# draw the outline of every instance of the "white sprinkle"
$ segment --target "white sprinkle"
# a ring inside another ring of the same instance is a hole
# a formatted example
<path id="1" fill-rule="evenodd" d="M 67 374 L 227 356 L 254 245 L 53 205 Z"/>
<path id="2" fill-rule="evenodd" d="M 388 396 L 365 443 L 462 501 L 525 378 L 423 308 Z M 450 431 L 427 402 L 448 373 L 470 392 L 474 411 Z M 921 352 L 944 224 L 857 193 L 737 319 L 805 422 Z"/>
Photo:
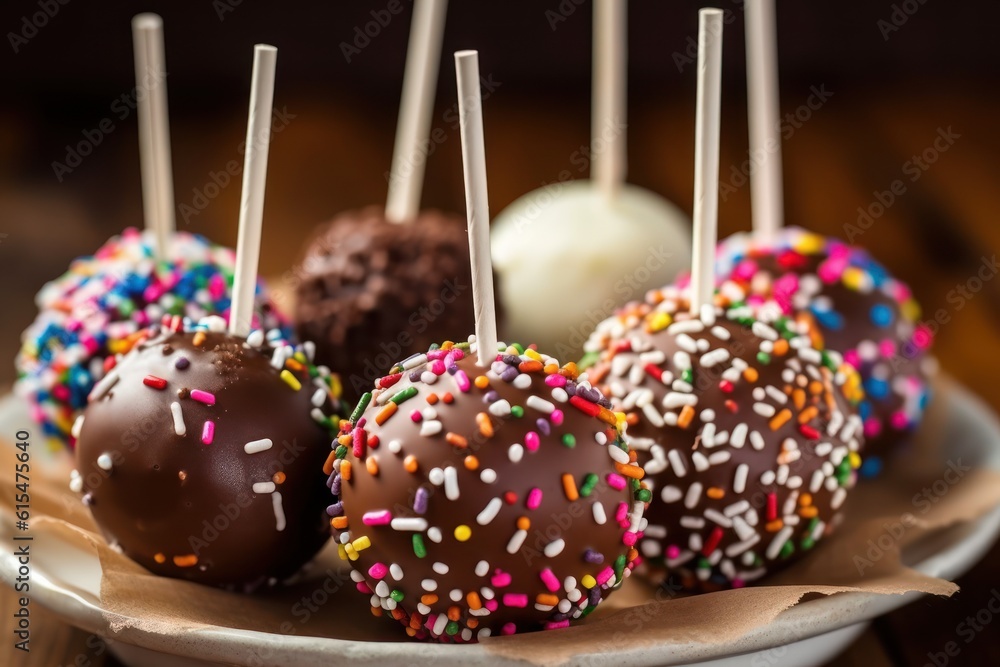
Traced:
<path id="1" fill-rule="evenodd" d="M 428 479 L 432 484 L 436 486 L 440 486 L 444 481 L 444 473 L 442 469 L 435 467 L 430 470 L 428 474 Z"/>
<path id="2" fill-rule="evenodd" d="M 267 494 L 271 493 L 275 491 L 276 486 L 274 482 L 257 482 L 252 484 L 252 489 L 253 493 L 258 494 Z"/>
<path id="3" fill-rule="evenodd" d="M 396 563 L 392 563 L 389 568 L 390 574 L 394 580 L 399 581 L 403 580 L 404 576 L 404 573 L 400 565 Z"/>
<path id="4" fill-rule="evenodd" d="M 430 540 L 435 543 L 441 543 L 442 539 L 442 534 L 440 528 L 435 526 L 427 529 L 427 535 Z"/>
<path id="5" fill-rule="evenodd" d="M 502 506 L 502 500 L 496 496 L 488 502 L 485 508 L 481 511 L 477 517 L 477 523 L 480 525 L 487 525 L 492 522 L 497 515 Z"/>
<path id="6" fill-rule="evenodd" d="M 789 473 L 789 467 L 785 464 L 780 464 L 777 470 L 776 479 L 776 483 L 779 485 L 784 485 L 788 479 Z"/>
<path id="7" fill-rule="evenodd" d="M 672 503 L 678 501 L 683 495 L 682 491 L 677 487 L 668 485 L 663 487 L 661 491 L 661 499 L 667 503 Z"/>
<path id="8" fill-rule="evenodd" d="M 111 389 L 120 379 L 116 369 L 112 369 L 108 374 L 98 382 L 88 397 L 88 402 L 94 402 L 104 398 Z"/>
<path id="9" fill-rule="evenodd" d="M 73 437 L 78 439 L 84 422 L 84 415 L 80 414 L 76 419 L 71 430 L 71 433 Z"/>
<path id="10" fill-rule="evenodd" d="M 606 522 L 606 515 L 604 507 L 599 501 L 595 501 L 592 506 L 592 509 L 595 522 L 599 525 L 604 525 Z"/>
<path id="11" fill-rule="evenodd" d="M 611 458 L 617 462 L 624 464 L 629 464 L 629 455 L 624 451 L 616 446 L 612 447 L 608 447 L 607 450 Z"/>
<path id="12" fill-rule="evenodd" d="M 793 528 L 789 526 L 784 526 L 773 539 L 769 545 L 765 554 L 768 560 L 772 560 L 776 558 L 780 552 L 782 547 L 785 543 L 793 534 Z"/>
<path id="13" fill-rule="evenodd" d="M 772 470 L 767 470 L 761 474 L 760 479 L 760 483 L 765 486 L 769 486 L 773 484 L 775 480 L 775 472 Z"/>
<path id="14" fill-rule="evenodd" d="M 674 336 L 684 333 L 697 333 L 702 332 L 705 328 L 705 323 L 696 319 L 692 319 L 690 320 L 685 320 L 673 323 L 667 327 L 667 334 Z"/>
<path id="15" fill-rule="evenodd" d="M 172 402 L 170 405 L 170 409 L 172 414 L 175 434 L 179 436 L 184 436 L 186 433 L 186 429 L 183 417 L 181 406 L 178 402 Z"/>
<path id="16" fill-rule="evenodd" d="M 560 403 L 564 403 L 569 400 L 569 396 L 567 392 L 562 387 L 556 387 L 552 389 L 551 395 L 554 400 Z"/>
<path id="17" fill-rule="evenodd" d="M 98 456 L 96 463 L 102 469 L 106 471 L 110 471 L 113 466 L 112 457 L 107 453 L 103 453 Z"/>
<path id="18" fill-rule="evenodd" d="M 502 399 L 489 404 L 488 411 L 495 416 L 505 416 L 511 413 L 511 405 L 507 400 Z"/>
<path id="19" fill-rule="evenodd" d="M 731 455 L 729 451 L 724 450 L 720 451 L 717 451 L 711 454 L 708 458 L 710 465 L 714 466 L 723 464 L 729 461 Z"/>
<path id="20" fill-rule="evenodd" d="M 698 346 L 694 339 L 687 335 L 682 333 L 675 338 L 676 344 L 683 350 L 689 353 L 693 354 L 698 352 Z"/>
<path id="21" fill-rule="evenodd" d="M 247 336 L 246 343 L 250 346 L 255 348 L 260 347 L 263 345 L 265 339 L 263 330 L 256 329 Z"/>
<path id="22" fill-rule="evenodd" d="M 766 418 L 773 417 L 776 411 L 773 405 L 759 402 L 753 403 L 753 411 L 759 415 Z"/>
<path id="23" fill-rule="evenodd" d="M 280 532 L 283 531 L 286 525 L 286 519 L 283 507 L 281 493 L 276 491 L 271 494 L 274 513 L 276 521 L 276 530 Z"/>
<path id="24" fill-rule="evenodd" d="M 536 395 L 530 395 L 526 400 L 526 405 L 545 414 L 550 414 L 555 410 L 555 406 L 550 402 Z"/>
<path id="25" fill-rule="evenodd" d="M 489 468 L 484 468 L 480 473 L 480 478 L 482 482 L 487 484 L 491 484 L 495 482 L 497 478 L 497 474 L 493 469 Z"/>
<path id="26" fill-rule="evenodd" d="M 679 522 L 682 527 L 691 530 L 700 530 L 704 528 L 705 522 L 703 518 L 691 516 L 682 516 Z"/>
<path id="27" fill-rule="evenodd" d="M 689 405 L 693 406 L 697 404 L 698 400 L 697 396 L 692 394 L 687 394 L 676 392 L 668 392 L 665 396 L 662 402 L 663 407 L 670 409 Z"/>
<path id="28" fill-rule="evenodd" d="M 709 469 L 710 465 L 708 459 L 701 452 L 695 451 L 691 457 L 692 462 L 696 471 L 701 472 Z"/>
<path id="29" fill-rule="evenodd" d="M 726 516 L 731 518 L 744 512 L 750 508 L 749 501 L 743 499 L 724 508 L 723 512 Z"/>
<path id="30" fill-rule="evenodd" d="M 399 517 L 391 519 L 390 526 L 393 530 L 400 531 L 405 531 L 422 532 L 427 529 L 428 523 L 426 519 L 418 517 Z"/>
<path id="31" fill-rule="evenodd" d="M 484 560 L 480 560 L 477 564 L 475 568 L 475 574 L 480 577 L 485 577 L 490 571 L 490 566 L 488 562 Z"/>
<path id="32" fill-rule="evenodd" d="M 385 598 L 389 596 L 390 592 L 388 585 L 385 581 L 379 581 L 375 589 L 375 594 L 381 598 Z"/>
<path id="33" fill-rule="evenodd" d="M 711 422 L 715 420 L 716 416 L 715 411 L 709 408 L 703 409 L 700 414 L 700 419 L 704 422 Z"/>
<path id="34" fill-rule="evenodd" d="M 326 401 L 327 396 L 327 392 L 322 388 L 318 388 L 314 393 L 311 399 L 312 405 L 316 407 L 321 407 Z"/>
<path id="35" fill-rule="evenodd" d="M 522 445 L 518 443 L 513 443 L 508 449 L 508 458 L 512 463 L 516 463 L 520 462 L 523 456 L 523 452 L 524 450 Z"/>
<path id="36" fill-rule="evenodd" d="M 420 435 L 425 437 L 435 435 L 441 432 L 443 428 L 442 422 L 435 420 L 430 421 L 422 421 L 420 429 Z"/>
<path id="37" fill-rule="evenodd" d="M 74 493 L 80 493 L 83 488 L 83 478 L 78 475 L 71 477 L 69 486 L 70 490 Z"/>
<path id="38" fill-rule="evenodd" d="M 399 454 L 402 450 L 402 445 L 401 441 L 397 439 L 393 439 L 387 443 L 387 447 L 391 453 L 395 454 Z"/>
<path id="39" fill-rule="evenodd" d="M 457 500 L 460 496 L 456 468 L 452 466 L 448 466 L 444 471 L 444 485 L 446 498 L 450 500 Z"/>
<path id="40" fill-rule="evenodd" d="M 733 430 L 730 439 L 730 444 L 735 448 L 742 448 L 744 444 L 748 429 L 747 425 L 744 423 L 739 423 Z"/>
<path id="41" fill-rule="evenodd" d="M 651 404 L 645 404 L 642 409 L 643 413 L 654 428 L 662 428 L 664 424 L 664 421 L 662 417 L 655 407 Z"/>
<path id="42" fill-rule="evenodd" d="M 768 385 L 765 389 L 767 395 L 780 404 L 786 404 L 788 399 L 787 395 L 772 385 Z"/>
<path id="43" fill-rule="evenodd" d="M 673 391 L 678 392 L 689 394 L 693 391 L 693 387 L 691 384 L 680 379 L 677 379 L 672 382 L 670 386 Z"/>
<path id="44" fill-rule="evenodd" d="M 733 485 L 733 491 L 738 494 L 745 492 L 747 478 L 749 473 L 749 466 L 746 464 L 741 464 L 737 466 L 735 473 L 735 477 Z"/>
<path id="45" fill-rule="evenodd" d="M 694 482 L 688 489 L 685 498 L 685 507 L 692 510 L 697 504 L 701 498 L 702 486 L 701 482 Z"/>
<path id="46" fill-rule="evenodd" d="M 560 538 L 548 544 L 544 547 L 543 552 L 546 557 L 552 558 L 560 554 L 564 550 L 565 546 L 564 540 Z"/>
<path id="47" fill-rule="evenodd" d="M 765 323 L 758 320 L 753 322 L 751 329 L 752 333 L 757 337 L 772 341 L 777 340 L 779 336 L 778 332 L 773 328 Z"/>
<path id="48" fill-rule="evenodd" d="M 710 368 L 729 359 L 730 355 L 728 351 L 724 348 L 718 348 L 702 355 L 700 359 L 701 365 L 706 368 Z"/>
<path id="49" fill-rule="evenodd" d="M 684 462 L 679 452 L 675 449 L 671 449 L 667 451 L 667 456 L 674 473 L 677 477 L 684 477 L 687 472 Z"/>
<path id="50" fill-rule="evenodd" d="M 514 379 L 511 383 L 512 386 L 519 389 L 525 390 L 530 387 L 532 382 L 532 378 L 530 374 L 526 373 L 522 373 L 514 378 Z"/>
<path id="51" fill-rule="evenodd" d="M 423 579 L 421 582 L 421 586 L 423 590 L 430 592 L 437 591 L 437 584 L 436 580 L 430 579 Z"/>
<path id="52" fill-rule="evenodd" d="M 518 529 L 510 539 L 507 545 L 506 549 L 509 554 L 514 554 L 521 548 L 527 536 L 527 531 Z"/>
<path id="53" fill-rule="evenodd" d="M 759 451 L 763 449 L 765 445 L 765 441 L 761 435 L 758 431 L 751 431 L 749 436 L 751 444 L 754 449 Z"/>
<path id="54" fill-rule="evenodd" d="M 798 352 L 799 357 L 808 363 L 817 364 L 817 365 L 822 363 L 822 357 L 820 352 L 810 347 L 802 347 Z"/>
<path id="55" fill-rule="evenodd" d="M 442 562 L 436 562 L 431 566 L 434 572 L 440 575 L 444 575 L 448 574 L 449 570 L 449 566 Z"/>
<path id="56" fill-rule="evenodd" d="M 728 330 L 720 326 L 712 326 L 711 333 L 721 340 L 729 340 L 731 336 Z"/>
<path id="57" fill-rule="evenodd" d="M 814 494 L 818 492 L 822 487 L 824 479 L 824 475 L 822 470 L 816 470 L 813 474 L 810 483 L 810 492 Z"/>
<path id="58" fill-rule="evenodd" d="M 716 523 L 724 528 L 728 528 L 732 527 L 732 521 L 721 513 L 714 509 L 709 508 L 704 511 L 705 518 Z"/>
<path id="59" fill-rule="evenodd" d="M 706 447 L 712 447 L 715 443 L 715 432 L 716 428 L 714 423 L 709 422 L 705 424 L 700 435 L 702 445 Z"/>
<path id="60" fill-rule="evenodd" d="M 746 552 L 760 541 L 760 535 L 754 531 L 751 536 L 749 536 L 743 541 L 729 545 L 725 550 L 725 555 L 730 558 L 734 558 Z"/>
<path id="61" fill-rule="evenodd" d="M 832 509 L 836 510 L 840 508 L 846 498 L 846 491 L 843 487 L 839 487 L 834 493 L 831 499 L 831 505 Z"/>
<path id="62" fill-rule="evenodd" d="M 272 439 L 265 438 L 246 443 L 244 446 L 245 453 L 249 454 L 253 454 L 269 450 L 273 445 Z"/>
<path id="63" fill-rule="evenodd" d="M 673 359 L 674 363 L 678 370 L 683 371 L 691 368 L 691 362 L 690 357 L 685 351 L 678 351 L 674 353 Z"/>
<path id="64" fill-rule="evenodd" d="M 402 363 L 402 368 L 405 370 L 409 370 L 427 363 L 428 359 L 426 354 L 418 354 L 406 360 Z"/>

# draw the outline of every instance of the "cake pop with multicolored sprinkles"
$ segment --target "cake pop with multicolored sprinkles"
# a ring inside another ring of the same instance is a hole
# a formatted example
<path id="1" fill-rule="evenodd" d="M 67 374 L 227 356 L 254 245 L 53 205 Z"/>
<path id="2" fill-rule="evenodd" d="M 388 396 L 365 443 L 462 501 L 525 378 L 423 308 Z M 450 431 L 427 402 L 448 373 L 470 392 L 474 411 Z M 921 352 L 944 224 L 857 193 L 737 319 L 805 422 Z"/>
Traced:
<path id="1" fill-rule="evenodd" d="M 246 338 L 226 334 L 222 318 L 211 317 L 192 327 L 177 329 L 169 325 L 143 331 L 133 350 L 97 384 L 77 425 L 78 443 L 71 488 L 81 494 L 106 539 L 153 573 L 246 591 L 288 577 L 315 554 L 330 536 L 324 509 L 327 504 L 321 467 L 340 421 L 339 382 L 325 369 L 312 365 L 309 346 L 293 348 L 280 339 L 278 331 L 255 330 Z"/>
<path id="2" fill-rule="evenodd" d="M 71 425 L 86 403 L 87 395 L 115 362 L 115 357 L 128 351 L 140 331 L 167 315 L 196 321 L 210 314 L 228 315 L 234 267 L 234 252 L 213 244 L 201 236 L 178 231 L 170 237 L 168 259 L 159 262 L 154 255 L 152 232 L 130 229 L 106 242 L 93 256 L 77 258 L 63 276 L 45 285 L 36 298 L 39 314 L 22 336 L 22 346 L 15 361 L 18 375 L 15 391 L 29 401 L 32 415 L 53 442 L 75 444 Z M 266 298 L 262 283 L 258 286 L 253 325 L 266 329 L 287 326 L 284 318 Z"/>
<path id="3" fill-rule="evenodd" d="M 757 243 L 751 235 L 732 236 L 719 246 L 719 276 L 748 292 L 747 303 L 756 310 L 768 309 L 803 321 L 815 345 L 838 351 L 861 375 L 866 397 L 859 406 L 867 440 L 864 475 L 874 475 L 881 469 L 884 459 L 919 425 L 930 396 L 929 380 L 934 366 L 926 354 L 933 340 L 929 329 L 920 325 L 920 308 L 908 287 L 890 274 L 863 249 L 794 227 L 787 227 L 767 244 Z"/>
<path id="4" fill-rule="evenodd" d="M 619 417 L 571 364 L 564 366 L 535 350 L 515 345 L 499 351 L 487 369 L 476 365 L 476 345 L 448 343 L 400 363 L 362 400 L 326 464 L 335 501 L 328 509 L 342 558 L 350 562 L 358 589 L 371 596 L 373 612 L 400 620 L 412 637 L 461 642 L 492 635 L 562 627 L 587 614 L 620 584 L 637 562 L 635 544 L 648 494 L 638 482 L 643 475 L 617 429 Z"/>

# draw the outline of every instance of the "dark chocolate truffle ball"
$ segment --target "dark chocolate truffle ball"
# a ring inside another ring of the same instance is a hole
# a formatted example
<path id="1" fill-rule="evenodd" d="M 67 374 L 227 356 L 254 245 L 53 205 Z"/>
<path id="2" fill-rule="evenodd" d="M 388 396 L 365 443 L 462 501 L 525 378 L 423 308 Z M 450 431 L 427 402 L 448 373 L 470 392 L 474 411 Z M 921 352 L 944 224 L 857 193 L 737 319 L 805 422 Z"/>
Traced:
<path id="1" fill-rule="evenodd" d="M 846 361 L 860 372 L 866 397 L 860 406 L 866 438 L 865 463 L 861 474 L 868 476 L 877 474 L 886 458 L 918 427 L 930 396 L 928 378 L 934 363 L 925 355 L 933 339 L 928 329 L 919 325 L 920 309 L 909 288 L 891 275 L 863 249 L 793 227 L 782 230 L 775 243 L 764 246 L 748 235 L 737 235 L 720 244 L 719 275 L 748 292 L 748 304 L 756 309 L 772 308 L 806 322 L 816 347 L 838 350 Z"/>
<path id="2" fill-rule="evenodd" d="M 329 510 L 342 558 L 349 561 L 360 590 L 370 595 L 375 615 L 390 615 L 405 625 L 409 636 L 461 643 L 493 635 L 561 627 L 588 613 L 628 575 L 638 554 L 634 547 L 648 493 L 640 485 L 641 472 L 617 430 L 624 416 L 607 409 L 607 400 L 569 365 L 561 369 L 555 360 L 518 346 L 507 347 L 488 368 L 481 368 L 466 345 L 443 347 L 405 361 L 359 404 L 352 418 L 353 429 L 341 436 L 329 463 L 331 490 L 338 498 Z"/>
<path id="3" fill-rule="evenodd" d="M 372 386 L 374 380 L 385 374 L 393 363 L 446 338 L 451 332 L 473 330 L 474 316 L 469 289 L 470 264 L 465 219 L 437 211 L 424 211 L 410 223 L 398 224 L 386 220 L 383 207 L 374 206 L 341 214 L 322 227 L 308 246 L 299 267 L 295 321 L 300 338 L 316 342 L 316 359 L 340 374 L 348 394 L 355 399 Z"/>
<path id="4" fill-rule="evenodd" d="M 787 317 L 768 323 L 750 319 L 751 308 L 704 308 L 700 317 L 689 314 L 685 303 L 658 291 L 599 326 L 587 346 L 602 354 L 589 376 L 611 396 L 614 407 L 627 412 L 627 442 L 638 454 L 653 494 L 639 551 L 649 562 L 678 577 L 682 586 L 703 590 L 744 584 L 781 568 L 809 550 L 838 523 L 843 503 L 855 482 L 863 427 L 852 402 L 860 399 L 858 374 L 835 353 L 816 350 Z"/>
<path id="5" fill-rule="evenodd" d="M 292 575 L 324 545 L 329 533 L 322 468 L 337 421 L 329 416 L 338 401 L 339 386 L 326 370 L 315 368 L 302 350 L 266 342 L 260 330 L 243 339 L 223 332 L 223 320 L 209 317 L 211 330 L 150 330 L 150 337 L 124 356 L 95 388 L 78 427 L 77 465 L 70 486 L 82 495 L 107 540 L 153 573 L 209 584 L 247 590 Z"/>

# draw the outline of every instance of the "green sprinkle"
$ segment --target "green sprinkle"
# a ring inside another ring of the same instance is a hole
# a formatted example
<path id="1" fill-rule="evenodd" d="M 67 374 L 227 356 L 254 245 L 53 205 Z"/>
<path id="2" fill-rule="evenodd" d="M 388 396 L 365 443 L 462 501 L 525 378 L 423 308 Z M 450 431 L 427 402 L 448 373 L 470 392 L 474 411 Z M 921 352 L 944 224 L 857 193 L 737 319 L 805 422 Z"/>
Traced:
<path id="1" fill-rule="evenodd" d="M 795 549 L 793 542 L 789 540 L 784 543 L 778 556 L 782 559 L 785 559 L 789 557 L 794 553 Z"/>
<path id="2" fill-rule="evenodd" d="M 694 375 L 693 370 L 689 368 L 684 370 L 681 375 L 682 381 L 688 384 L 693 385 L 694 381 Z"/>
<path id="3" fill-rule="evenodd" d="M 563 444 L 567 447 L 571 448 L 575 447 L 576 443 L 576 439 L 574 435 L 570 433 L 565 433 L 561 439 Z"/>
<path id="4" fill-rule="evenodd" d="M 356 423 L 369 404 L 372 398 L 371 392 L 366 392 L 361 398 L 351 415 L 350 420 L 352 425 Z"/>
<path id="5" fill-rule="evenodd" d="M 815 541 L 812 537 L 807 537 L 801 540 L 800 545 L 803 551 L 807 551 L 811 549 L 815 545 Z"/>
<path id="6" fill-rule="evenodd" d="M 578 368 L 582 370 L 591 367 L 600 360 L 600 352 L 588 352 L 582 357 L 578 363 Z"/>
<path id="7" fill-rule="evenodd" d="M 588 473 L 585 477 L 583 482 L 579 489 L 579 495 L 582 497 L 588 497 L 593 491 L 599 481 L 599 475 L 592 473 Z"/>
<path id="8" fill-rule="evenodd" d="M 395 589 L 390 592 L 390 597 L 398 603 L 404 601 L 404 595 L 399 589 Z"/>
<path id="9" fill-rule="evenodd" d="M 762 352 L 758 352 L 756 358 L 761 364 L 766 365 L 770 365 L 771 358 L 769 354 Z"/>
<path id="10" fill-rule="evenodd" d="M 633 495 L 641 489 L 641 484 L 640 480 L 633 478 L 629 478 L 629 486 L 630 490 L 633 494 Z"/>
<path id="11" fill-rule="evenodd" d="M 413 548 L 415 555 L 419 558 L 424 558 L 427 554 L 422 535 L 416 532 L 412 537 Z"/>
<path id="12" fill-rule="evenodd" d="M 588 607 L 584 609 L 581 615 L 581 618 L 585 617 L 592 613 L 597 607 L 597 605 L 588 605 Z"/>
<path id="13" fill-rule="evenodd" d="M 398 405 L 417 395 L 418 391 L 416 387 L 411 386 L 393 395 L 389 401 Z"/>
<path id="14" fill-rule="evenodd" d="M 652 497 L 652 493 L 647 489 L 640 489 L 634 493 L 635 500 L 646 503 L 651 501 Z"/>
<path id="15" fill-rule="evenodd" d="M 459 624 L 455 621 L 451 621 L 446 625 L 445 631 L 448 635 L 453 636 L 457 634 L 459 630 Z"/>
<path id="16" fill-rule="evenodd" d="M 518 354 L 519 355 L 523 355 L 525 351 L 525 350 L 524 346 L 518 343 L 513 343 L 512 346 L 513 347 L 517 350 Z"/>
<path id="17" fill-rule="evenodd" d="M 335 452 L 335 457 L 338 459 L 344 459 L 346 456 L 349 449 L 346 445 L 339 445 L 338 446 Z"/>
<path id="18" fill-rule="evenodd" d="M 511 415 L 516 418 L 521 418 L 524 414 L 524 408 L 516 405 L 511 407 Z"/>
<path id="19" fill-rule="evenodd" d="M 613 565 L 613 567 L 616 577 L 617 582 L 623 582 L 623 573 L 626 563 L 626 554 L 621 554 L 616 559 Z"/>

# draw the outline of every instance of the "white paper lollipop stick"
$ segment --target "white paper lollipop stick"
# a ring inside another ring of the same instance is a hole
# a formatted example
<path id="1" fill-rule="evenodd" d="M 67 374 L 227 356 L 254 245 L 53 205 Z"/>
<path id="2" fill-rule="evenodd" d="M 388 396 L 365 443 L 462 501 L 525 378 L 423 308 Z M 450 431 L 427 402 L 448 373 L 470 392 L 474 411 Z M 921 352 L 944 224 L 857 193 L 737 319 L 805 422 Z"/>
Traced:
<path id="1" fill-rule="evenodd" d="M 750 176 L 752 221 L 753 229 L 759 240 L 770 241 L 783 225 L 783 196 L 778 71 L 774 0 L 745 0 L 745 20 L 747 63 L 749 141 L 751 160 L 761 160 Z"/>
<path id="2" fill-rule="evenodd" d="M 473 50 L 455 52 L 462 151 L 475 317 L 475 330 L 478 346 L 478 365 L 487 368 L 495 358 L 497 350 L 497 335 L 489 231 L 489 211 L 478 53 Z"/>
<path id="3" fill-rule="evenodd" d="M 386 208 L 386 216 L 389 221 L 397 223 L 411 221 L 418 215 L 427 155 L 424 147 L 428 137 L 436 90 L 441 48 L 447 5 L 447 0 L 415 0 L 409 40 L 400 110 L 397 126 Z"/>
<path id="4" fill-rule="evenodd" d="M 168 257 L 168 245 L 175 228 L 174 201 L 166 83 L 166 74 L 162 18 L 156 14 L 144 13 L 133 17 L 132 24 L 137 96 L 137 113 L 139 126 L 141 175 L 145 226 L 154 232 L 154 253 L 158 260 Z"/>
<path id="5" fill-rule="evenodd" d="M 627 0 L 595 0 L 593 12 L 593 31 L 594 35 L 593 58 L 591 149 L 602 148 L 593 155 L 592 178 L 607 197 L 614 197 L 626 177 L 626 129 L 627 27 Z"/>
<path id="6" fill-rule="evenodd" d="M 269 45 L 257 44 L 254 49 L 251 92 L 240 208 L 237 250 L 232 306 L 228 332 L 238 336 L 247 336 L 251 326 L 260 250 L 264 198 L 271 123 L 277 49 Z"/>
<path id="7" fill-rule="evenodd" d="M 717 234 L 720 140 L 721 79 L 723 12 L 718 9 L 707 8 L 699 11 L 698 59 L 695 146 L 694 196 L 693 217 L 694 229 L 690 312 L 698 314 L 702 305 L 711 304 L 714 291 L 714 262 Z"/>

